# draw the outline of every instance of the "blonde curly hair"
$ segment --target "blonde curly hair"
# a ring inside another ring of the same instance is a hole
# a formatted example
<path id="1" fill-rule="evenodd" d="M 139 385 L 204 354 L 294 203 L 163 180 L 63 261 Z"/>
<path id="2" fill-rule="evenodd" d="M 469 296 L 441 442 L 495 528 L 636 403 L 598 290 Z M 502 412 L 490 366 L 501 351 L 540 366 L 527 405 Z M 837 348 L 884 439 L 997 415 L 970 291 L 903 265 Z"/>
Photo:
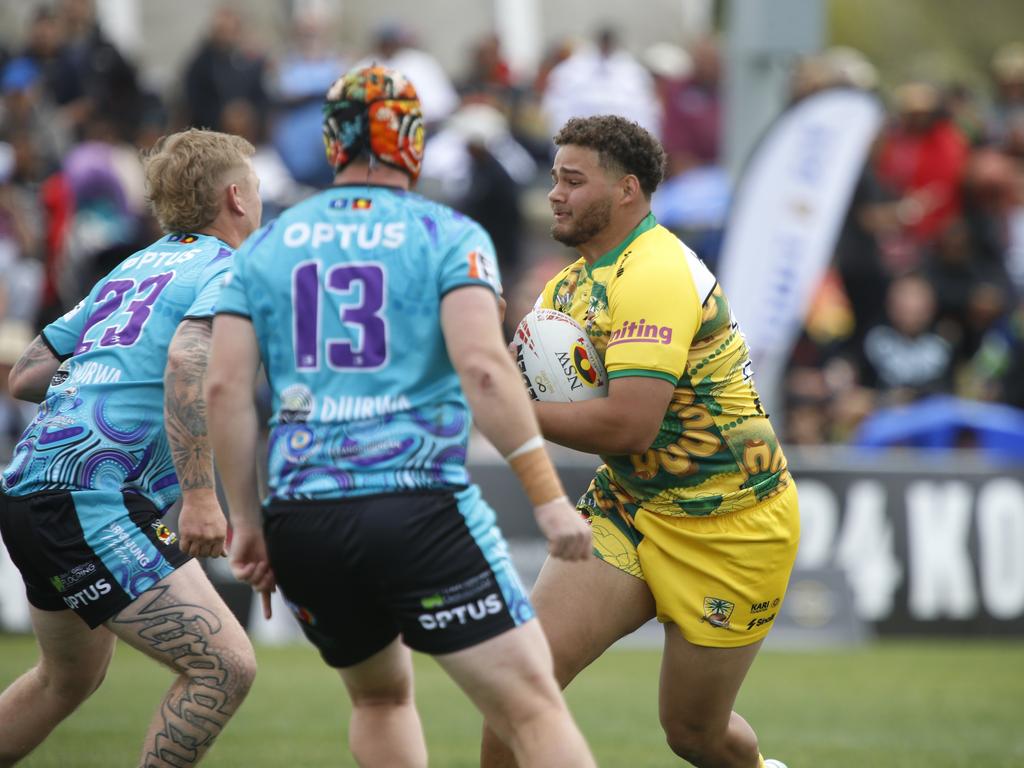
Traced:
<path id="1" fill-rule="evenodd" d="M 217 217 L 223 198 L 225 184 L 234 182 L 226 177 L 237 170 L 241 181 L 247 159 L 255 153 L 253 145 L 242 137 L 209 130 L 193 128 L 162 137 L 142 158 L 146 183 L 146 198 L 163 230 L 167 232 L 196 232 L 211 224 Z"/>

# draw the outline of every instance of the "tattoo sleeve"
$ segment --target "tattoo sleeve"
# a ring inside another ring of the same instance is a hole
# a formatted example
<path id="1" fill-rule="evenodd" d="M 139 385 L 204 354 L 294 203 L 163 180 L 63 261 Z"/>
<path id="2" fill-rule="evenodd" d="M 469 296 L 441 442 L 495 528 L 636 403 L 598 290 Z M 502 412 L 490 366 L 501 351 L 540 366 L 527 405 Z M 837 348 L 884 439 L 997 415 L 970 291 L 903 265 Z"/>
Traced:
<path id="1" fill-rule="evenodd" d="M 9 377 L 12 384 L 12 394 L 20 399 L 38 403 L 44 399 L 51 379 L 60 363 L 40 336 L 36 336 L 14 365 Z"/>
<path id="2" fill-rule="evenodd" d="M 207 431 L 204 387 L 211 334 L 211 323 L 206 320 L 185 320 L 179 327 L 170 345 L 164 379 L 164 406 L 165 426 L 174 464 L 182 490 L 214 488 L 214 479 L 212 454 Z"/>

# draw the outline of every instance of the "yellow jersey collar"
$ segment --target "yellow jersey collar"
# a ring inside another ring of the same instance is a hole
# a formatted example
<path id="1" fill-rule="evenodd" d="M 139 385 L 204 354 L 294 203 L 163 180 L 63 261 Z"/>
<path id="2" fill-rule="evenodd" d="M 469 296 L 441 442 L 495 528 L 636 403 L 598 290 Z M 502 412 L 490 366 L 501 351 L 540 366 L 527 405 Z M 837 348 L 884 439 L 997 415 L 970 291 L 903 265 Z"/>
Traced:
<path id="1" fill-rule="evenodd" d="M 586 263 L 586 269 L 588 276 L 592 274 L 592 270 L 614 264 L 617 259 L 636 238 L 658 225 L 652 211 L 650 212 L 641 221 L 616 248 L 602 256 L 592 264 Z"/>

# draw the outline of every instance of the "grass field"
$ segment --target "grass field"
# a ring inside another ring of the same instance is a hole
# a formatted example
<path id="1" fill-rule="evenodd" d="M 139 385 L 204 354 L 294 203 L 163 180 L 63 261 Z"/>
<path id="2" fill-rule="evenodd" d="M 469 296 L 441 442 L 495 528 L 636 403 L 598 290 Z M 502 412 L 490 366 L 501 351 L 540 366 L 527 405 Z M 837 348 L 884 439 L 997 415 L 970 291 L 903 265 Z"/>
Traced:
<path id="1" fill-rule="evenodd" d="M 784 759 L 791 768 L 1016 768 L 1024 767 L 1024 644 L 1017 642 L 890 641 L 850 651 L 762 652 L 746 684 L 737 708 L 758 728 L 765 754 Z M 345 747 L 346 698 L 340 682 L 307 646 L 259 648 L 260 672 L 250 697 L 209 754 L 205 765 L 253 768 L 355 765 Z M 571 705 L 602 766 L 641 768 L 681 765 L 664 747 L 656 715 L 657 652 L 625 649 L 612 651 L 574 683 L 567 694 Z M 121 646 L 102 689 L 63 725 L 23 765 L 27 768 L 105 768 L 132 766 L 146 723 L 170 676 L 129 648 Z M 476 766 L 480 719 L 431 660 L 417 659 L 417 696 L 427 733 L 432 767 L 457 768 Z M 36 653 L 31 638 L 0 636 L 0 685 L 5 685 L 33 662 Z"/>

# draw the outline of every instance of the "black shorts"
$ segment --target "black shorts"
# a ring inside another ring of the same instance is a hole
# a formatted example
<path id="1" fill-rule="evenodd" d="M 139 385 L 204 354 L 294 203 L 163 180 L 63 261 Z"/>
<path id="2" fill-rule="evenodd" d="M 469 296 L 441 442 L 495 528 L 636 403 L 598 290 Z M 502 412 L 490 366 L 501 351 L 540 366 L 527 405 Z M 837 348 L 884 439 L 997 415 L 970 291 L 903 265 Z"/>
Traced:
<path id="1" fill-rule="evenodd" d="M 533 610 L 509 557 L 506 544 L 494 522 L 494 512 L 481 498 L 478 489 L 474 486 L 462 490 L 387 494 L 336 500 L 270 502 L 265 511 L 264 527 L 270 561 L 283 595 L 305 633 L 331 667 L 346 667 L 362 662 L 385 647 L 401 634 L 408 647 L 430 654 L 450 653 L 481 643 L 534 617 Z"/>
<path id="2" fill-rule="evenodd" d="M 176 535 L 163 525 L 159 511 L 151 501 L 141 495 L 109 491 L 86 490 L 41 492 L 22 496 L 10 496 L 0 493 L 0 533 L 11 558 L 22 574 L 28 600 L 36 608 L 47 611 L 73 610 L 93 629 L 115 615 L 162 579 L 191 559 L 178 548 Z"/>

